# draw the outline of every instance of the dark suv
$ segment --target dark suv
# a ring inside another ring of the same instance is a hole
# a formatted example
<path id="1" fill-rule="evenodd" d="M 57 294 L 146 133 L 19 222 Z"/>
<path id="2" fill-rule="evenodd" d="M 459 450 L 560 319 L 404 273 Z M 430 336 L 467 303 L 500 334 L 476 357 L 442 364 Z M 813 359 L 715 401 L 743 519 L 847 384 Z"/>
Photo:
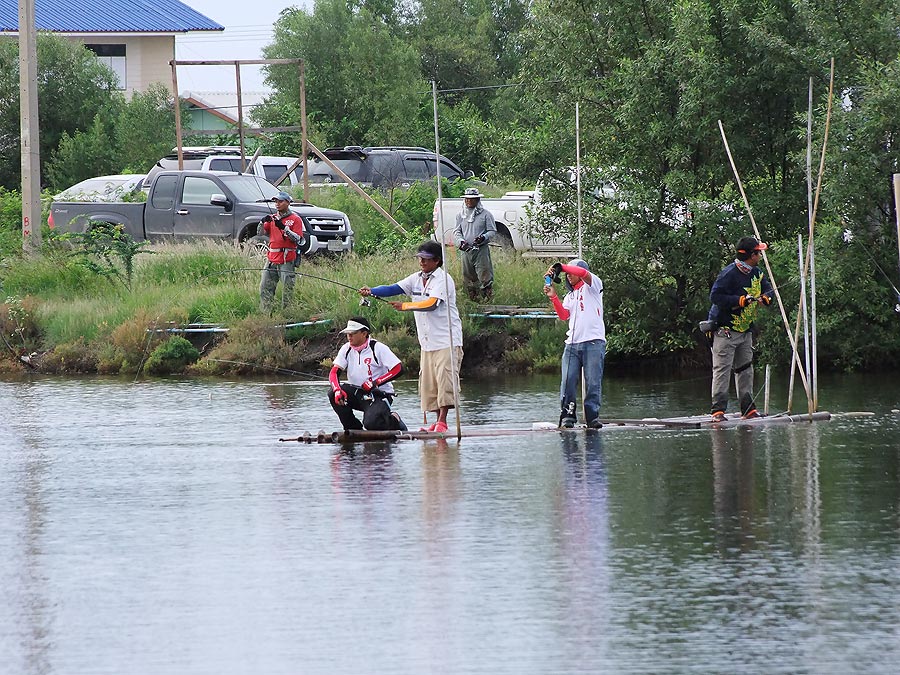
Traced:
<path id="1" fill-rule="evenodd" d="M 437 176 L 437 154 L 421 147 L 382 146 L 378 147 L 347 146 L 342 148 L 329 148 L 323 153 L 355 182 L 361 186 L 378 188 L 409 187 L 413 182 L 430 180 Z M 346 181 L 319 157 L 309 163 L 309 182 L 313 185 L 327 185 L 342 184 Z M 464 171 L 446 157 L 440 156 L 440 173 L 442 178 L 464 180 L 474 176 L 473 171 Z"/>

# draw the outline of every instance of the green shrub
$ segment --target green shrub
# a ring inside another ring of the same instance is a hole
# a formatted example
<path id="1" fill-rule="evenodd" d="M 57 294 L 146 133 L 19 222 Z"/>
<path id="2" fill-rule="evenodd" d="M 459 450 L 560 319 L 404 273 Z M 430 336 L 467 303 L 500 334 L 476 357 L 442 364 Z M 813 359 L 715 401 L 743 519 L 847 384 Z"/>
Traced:
<path id="1" fill-rule="evenodd" d="M 156 347 L 147 359 L 144 366 L 145 371 L 154 374 L 161 374 L 180 373 L 189 365 L 195 362 L 200 356 L 200 352 L 186 339 L 180 336 L 173 336 Z"/>

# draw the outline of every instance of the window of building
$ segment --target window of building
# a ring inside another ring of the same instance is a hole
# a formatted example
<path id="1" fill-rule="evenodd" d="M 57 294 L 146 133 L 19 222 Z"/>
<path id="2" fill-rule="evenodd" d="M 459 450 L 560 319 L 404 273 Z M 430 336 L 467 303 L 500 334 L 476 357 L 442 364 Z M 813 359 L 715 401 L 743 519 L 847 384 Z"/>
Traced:
<path id="1" fill-rule="evenodd" d="M 85 44 L 85 47 L 95 54 L 100 62 L 104 64 L 112 70 L 116 75 L 118 79 L 118 89 L 122 90 L 126 89 L 126 47 L 124 44 Z"/>

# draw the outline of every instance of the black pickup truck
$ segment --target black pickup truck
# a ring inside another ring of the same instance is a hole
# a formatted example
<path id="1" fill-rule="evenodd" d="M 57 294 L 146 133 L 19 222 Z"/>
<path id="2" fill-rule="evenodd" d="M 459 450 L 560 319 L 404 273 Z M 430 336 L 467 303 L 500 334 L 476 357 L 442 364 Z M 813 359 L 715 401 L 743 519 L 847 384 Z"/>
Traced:
<path id="1" fill-rule="evenodd" d="M 60 232 L 83 232 L 96 222 L 122 225 L 127 233 L 136 240 L 165 241 L 184 241 L 201 239 L 231 241 L 238 243 L 250 242 L 256 236 L 258 221 L 275 210 L 273 199 L 279 189 L 257 176 L 228 172 L 204 171 L 163 171 L 156 175 L 149 187 L 146 202 L 104 202 L 54 201 L 50 207 L 49 226 Z M 321 208 L 305 203 L 291 203 L 291 210 L 303 219 L 305 240 L 301 248 L 303 253 L 312 254 L 322 251 L 349 252 L 353 245 L 353 233 L 348 216 L 340 211 Z"/>

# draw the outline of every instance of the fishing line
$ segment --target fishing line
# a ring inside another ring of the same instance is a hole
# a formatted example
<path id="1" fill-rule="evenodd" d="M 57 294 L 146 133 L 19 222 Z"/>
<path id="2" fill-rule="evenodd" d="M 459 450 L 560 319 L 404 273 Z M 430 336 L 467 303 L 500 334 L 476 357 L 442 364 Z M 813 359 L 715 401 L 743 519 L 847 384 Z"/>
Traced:
<path id="1" fill-rule="evenodd" d="M 889 276 L 883 269 L 868 249 L 868 247 L 859 242 L 848 229 L 844 236 L 844 242 L 848 241 L 851 243 L 859 243 L 860 246 L 878 270 L 884 277 L 893 290 L 898 302 L 898 306 L 895 308 L 895 312 L 900 312 L 900 291 Z"/>
<path id="2" fill-rule="evenodd" d="M 206 361 L 234 364 L 246 366 L 252 368 L 271 370 L 272 371 L 281 374 L 306 377 L 312 380 L 320 381 L 321 384 L 329 384 L 321 380 L 321 375 L 303 372 L 280 367 L 270 366 L 263 364 L 223 359 L 210 359 Z"/>
<path id="3" fill-rule="evenodd" d="M 313 275 L 303 272 L 298 272 L 297 275 L 302 277 L 306 277 L 317 280 L 333 284 L 341 287 L 346 288 L 358 293 L 359 289 L 349 285 L 330 279 Z M 369 298 L 374 298 L 385 303 L 390 305 L 391 301 L 381 297 L 370 294 Z M 362 302 L 368 298 L 362 298 L 360 304 L 364 306 L 370 306 Z"/>

